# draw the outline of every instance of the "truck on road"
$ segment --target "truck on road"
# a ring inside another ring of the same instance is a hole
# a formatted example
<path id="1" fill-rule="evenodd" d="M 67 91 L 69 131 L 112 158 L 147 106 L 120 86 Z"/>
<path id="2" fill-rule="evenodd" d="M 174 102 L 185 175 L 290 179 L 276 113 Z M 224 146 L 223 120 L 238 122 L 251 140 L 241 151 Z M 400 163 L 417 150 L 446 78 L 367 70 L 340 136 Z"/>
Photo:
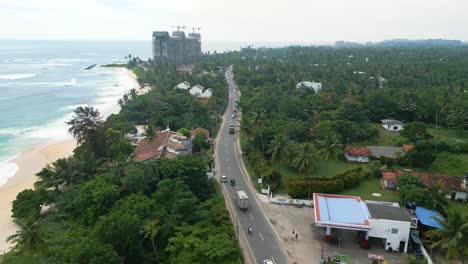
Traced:
<path id="1" fill-rule="evenodd" d="M 236 194 L 236 200 L 237 204 L 241 210 L 246 210 L 248 207 L 248 198 L 247 194 L 243 191 L 237 191 Z"/>
<path id="2" fill-rule="evenodd" d="M 230 125 L 229 128 L 229 134 L 235 134 L 235 126 L 234 125 Z"/>

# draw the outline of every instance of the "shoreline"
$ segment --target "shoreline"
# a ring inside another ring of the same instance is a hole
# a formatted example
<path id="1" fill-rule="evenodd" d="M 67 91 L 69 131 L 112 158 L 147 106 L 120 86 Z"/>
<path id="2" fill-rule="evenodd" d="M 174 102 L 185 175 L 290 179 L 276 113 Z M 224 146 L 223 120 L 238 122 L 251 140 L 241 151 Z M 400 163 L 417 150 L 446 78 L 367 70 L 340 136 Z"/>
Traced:
<path id="1" fill-rule="evenodd" d="M 52 163 L 58 159 L 70 156 L 77 145 L 75 139 L 71 137 L 57 140 L 52 139 L 44 143 L 32 146 L 14 157 L 7 162 L 15 164 L 18 168 L 12 177 L 8 178 L 6 183 L 0 187 L 0 254 L 8 252 L 12 245 L 5 240 L 10 236 L 15 233 L 18 229 L 17 225 L 13 222 L 11 215 L 12 202 L 16 199 L 17 194 L 26 189 L 34 189 L 34 184 L 37 178 L 36 174 L 48 164 Z M 138 90 L 141 87 L 138 83 L 136 76 L 131 70 L 124 68 L 127 70 L 126 74 L 137 84 Z M 105 118 L 112 113 L 121 111 L 116 101 L 114 106 Z M 128 87 L 129 90 L 134 87 Z"/>
<path id="2" fill-rule="evenodd" d="M 13 222 L 11 215 L 12 202 L 16 199 L 17 194 L 26 189 L 34 188 L 34 184 L 37 178 L 35 174 L 48 164 L 50 164 L 60 158 L 70 156 L 76 146 L 76 141 L 71 138 L 61 141 L 53 141 L 33 147 L 23 152 L 14 159 L 10 161 L 18 166 L 18 170 L 13 177 L 9 178 L 6 184 L 0 187 L 1 200 L 0 201 L 0 252 L 8 252 L 12 245 L 5 240 L 10 236 L 15 233 L 18 229 L 17 225 Z"/>

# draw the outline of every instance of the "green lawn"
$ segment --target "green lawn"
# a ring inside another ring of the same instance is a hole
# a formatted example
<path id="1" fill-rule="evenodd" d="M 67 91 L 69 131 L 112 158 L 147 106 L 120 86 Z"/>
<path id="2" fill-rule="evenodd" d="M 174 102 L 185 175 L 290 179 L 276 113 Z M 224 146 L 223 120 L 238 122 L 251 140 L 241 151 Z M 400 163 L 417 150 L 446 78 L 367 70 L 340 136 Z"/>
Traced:
<path id="1" fill-rule="evenodd" d="M 443 174 L 453 176 L 463 176 L 464 172 L 468 172 L 468 154 L 458 154 L 443 152 L 438 154 L 436 159 L 434 163 L 429 167 L 428 171 L 439 174 Z"/>
<path id="2" fill-rule="evenodd" d="M 428 128 L 428 132 L 437 139 L 442 141 L 451 142 L 468 142 L 468 131 L 461 130 L 457 130 L 439 127 L 440 128 L 435 129 L 435 126 L 432 126 Z"/>
<path id="3" fill-rule="evenodd" d="M 380 188 L 380 179 L 370 179 L 368 180 L 362 181 L 360 185 L 354 188 L 349 189 L 344 191 L 338 194 L 347 195 L 358 196 L 366 200 L 384 201 L 389 202 L 399 202 L 399 194 L 397 191 L 393 191 Z M 383 196 L 373 196 L 372 193 L 378 193 Z"/>
<path id="4" fill-rule="evenodd" d="M 296 170 L 285 166 L 281 166 L 278 164 L 273 164 L 275 170 L 280 171 L 282 178 L 281 185 L 277 192 L 280 193 L 287 193 L 287 187 L 286 189 L 288 179 L 294 178 L 311 177 L 330 177 L 343 172 L 347 170 L 361 166 L 361 164 L 352 163 L 340 160 L 334 160 L 326 161 L 322 160 L 318 160 L 314 162 L 315 166 L 313 170 L 309 173 L 300 173 Z"/>

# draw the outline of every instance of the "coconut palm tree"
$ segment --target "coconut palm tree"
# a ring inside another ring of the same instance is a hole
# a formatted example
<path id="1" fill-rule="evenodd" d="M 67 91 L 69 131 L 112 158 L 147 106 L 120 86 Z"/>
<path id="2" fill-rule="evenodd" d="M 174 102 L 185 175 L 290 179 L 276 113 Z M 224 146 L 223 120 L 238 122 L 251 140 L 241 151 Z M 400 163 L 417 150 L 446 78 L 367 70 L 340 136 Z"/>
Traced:
<path id="1" fill-rule="evenodd" d="M 129 92 L 129 96 L 130 100 L 132 100 L 138 96 L 137 90 L 134 88 L 132 88 Z"/>
<path id="2" fill-rule="evenodd" d="M 34 187 L 38 189 L 47 189 L 53 187 L 57 190 L 59 189 L 59 186 L 65 182 L 63 178 L 60 178 L 58 174 L 55 171 L 55 167 L 51 166 L 52 165 L 47 165 L 46 167 L 42 169 L 39 173 L 35 174 L 38 176 L 39 180 L 38 180 L 34 183 Z"/>
<path id="3" fill-rule="evenodd" d="M 252 131 L 258 130 L 258 129 L 266 118 L 264 110 L 260 112 L 254 112 L 248 117 L 246 118 L 250 119 L 250 123 L 252 126 Z M 258 133 L 260 137 L 262 146 L 262 154 L 265 154 L 265 147 L 262 133 L 259 131 Z"/>
<path id="4" fill-rule="evenodd" d="M 448 201 L 446 197 L 448 194 L 448 192 L 442 189 L 442 182 L 439 180 L 432 185 L 427 188 L 427 193 L 428 195 L 431 199 L 433 208 L 441 212 L 445 215 L 446 215 L 445 210 L 446 206 L 448 206 Z"/>
<path id="5" fill-rule="evenodd" d="M 17 247 L 21 247 L 35 254 L 42 254 L 46 247 L 46 243 L 44 239 L 45 236 L 41 228 L 44 218 L 43 219 L 39 219 L 15 220 L 15 223 L 21 228 L 16 233 L 8 237 L 7 240 L 9 242 L 15 243 Z"/>
<path id="6" fill-rule="evenodd" d="M 337 159 L 340 154 L 341 154 L 343 150 L 343 146 L 340 142 L 339 138 L 335 135 L 327 135 L 322 139 L 317 141 L 316 144 L 316 148 L 318 149 L 316 154 L 320 159 L 328 161 L 327 162 L 327 168 L 326 173 L 327 171 L 327 176 L 329 176 L 329 160 L 333 159 Z"/>
<path id="7" fill-rule="evenodd" d="M 301 144 L 295 149 L 294 154 L 294 158 L 292 161 L 292 165 L 300 171 L 298 172 L 304 172 L 309 171 L 312 169 L 316 151 L 315 152 L 314 146 L 310 143 L 305 143 Z"/>
<path id="8" fill-rule="evenodd" d="M 75 184 L 81 180 L 79 176 L 79 170 L 77 167 L 77 161 L 71 157 L 67 158 L 65 158 L 59 159 L 52 163 L 54 173 L 57 174 L 57 178 L 63 179 L 65 185 Z"/>
<path id="9" fill-rule="evenodd" d="M 269 154 L 271 154 L 271 161 L 273 162 L 277 162 L 280 164 L 280 168 L 281 170 L 281 166 L 284 162 L 288 161 L 291 155 L 289 141 L 285 136 L 280 134 L 281 135 L 276 135 L 272 141 L 271 142 L 272 146 L 271 147 L 268 151 Z"/>
<path id="10" fill-rule="evenodd" d="M 443 246 L 447 246 L 446 257 L 447 259 L 451 257 L 457 258 L 464 264 L 464 260 L 467 255 L 468 257 L 468 217 L 455 210 L 450 210 L 447 217 L 444 219 L 437 217 L 433 218 L 443 227 L 440 229 L 436 229 L 428 231 L 428 233 L 440 239 L 435 243 L 431 247 L 431 249 L 436 248 Z"/>
<path id="11" fill-rule="evenodd" d="M 144 224 L 142 232 L 144 233 L 144 238 L 146 238 L 150 240 L 152 245 L 153 250 L 158 264 L 159 262 L 160 264 L 159 254 L 158 254 L 154 240 L 161 228 L 156 220 L 149 220 L 144 223 Z"/>
<path id="12" fill-rule="evenodd" d="M 154 140 L 156 136 L 156 129 L 154 125 L 152 124 L 148 124 L 145 128 L 145 132 L 146 138 L 150 141 Z"/>

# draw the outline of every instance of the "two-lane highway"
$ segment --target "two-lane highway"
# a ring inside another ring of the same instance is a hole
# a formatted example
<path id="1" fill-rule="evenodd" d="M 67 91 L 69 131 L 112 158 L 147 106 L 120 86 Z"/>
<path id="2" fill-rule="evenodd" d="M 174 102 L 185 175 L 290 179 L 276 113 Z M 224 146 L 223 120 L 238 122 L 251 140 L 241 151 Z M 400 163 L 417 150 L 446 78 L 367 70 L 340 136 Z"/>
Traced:
<path id="1" fill-rule="evenodd" d="M 228 84 L 229 92 L 229 101 L 223 117 L 223 121 L 216 141 L 215 150 L 215 158 L 218 174 L 217 176 L 226 175 L 228 179 L 228 183 L 222 183 L 222 189 L 226 200 L 228 201 L 230 209 L 234 217 L 235 225 L 240 239 L 244 241 L 251 258 L 251 262 L 255 264 L 263 264 L 264 259 L 271 259 L 277 264 L 286 264 L 287 262 L 280 247 L 280 238 L 274 230 L 271 223 L 262 209 L 255 192 L 247 182 L 249 180 L 241 168 L 239 152 L 237 148 L 236 139 L 240 130 L 236 129 L 236 134 L 229 134 L 229 126 L 234 125 L 238 128 L 238 120 L 239 114 L 237 110 L 233 117 L 233 112 L 236 108 L 236 100 L 239 95 L 238 89 L 233 79 L 232 66 L 226 71 L 226 80 Z M 235 198 L 236 191 L 244 190 L 249 198 L 249 205 L 247 210 L 243 211 L 238 208 Z M 230 183 L 231 178 L 235 178 L 235 184 L 233 187 Z M 252 226 L 252 232 L 250 235 L 247 230 Z"/>

